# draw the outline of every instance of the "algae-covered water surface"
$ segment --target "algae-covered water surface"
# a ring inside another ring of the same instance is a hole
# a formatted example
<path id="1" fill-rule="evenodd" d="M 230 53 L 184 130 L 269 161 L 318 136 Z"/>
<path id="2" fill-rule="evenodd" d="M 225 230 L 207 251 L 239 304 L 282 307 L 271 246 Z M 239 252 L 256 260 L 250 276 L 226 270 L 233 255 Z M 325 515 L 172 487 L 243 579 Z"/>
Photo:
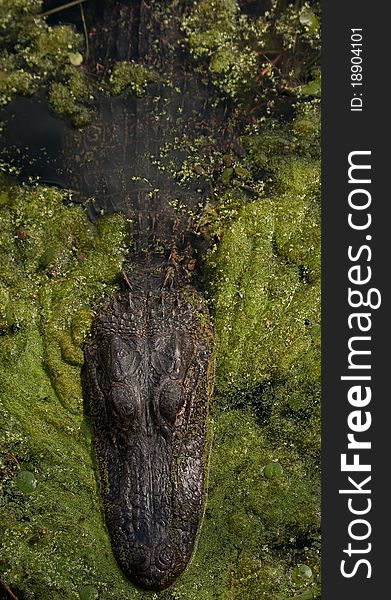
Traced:
<path id="1" fill-rule="evenodd" d="M 203 157 L 198 139 L 186 143 L 187 153 L 178 172 L 183 178 L 192 169 L 210 179 L 210 193 L 194 227 L 207 240 L 202 277 L 214 324 L 216 349 L 216 385 L 209 419 L 213 436 L 205 514 L 192 563 L 170 589 L 159 593 L 140 591 L 123 576 L 113 557 L 103 517 L 92 440 L 92 427 L 83 402 L 80 373 L 83 362 L 82 346 L 100 302 L 116 290 L 130 242 L 128 220 L 120 214 L 105 215 L 92 224 L 85 208 L 72 202 L 72 193 L 34 181 L 20 182 L 12 167 L 2 162 L 0 185 L 0 458 L 1 480 L 0 521 L 0 579 L 3 597 L 31 600 L 153 599 L 170 600 L 313 600 L 320 597 L 320 462 L 320 340 L 319 7 L 315 2 L 199 0 L 187 3 L 180 42 L 192 65 L 211 83 L 231 113 L 230 121 L 240 148 L 235 152 L 217 150 Z M 82 66 L 87 53 L 83 23 L 89 27 L 88 3 L 41 17 L 62 3 L 21 0 L 0 4 L 0 99 L 5 106 L 17 95 L 45 94 L 52 109 L 79 128 L 94 121 L 93 85 Z M 145 94 L 157 76 L 152 70 L 128 61 L 117 65 L 98 86 L 103 94 Z"/>

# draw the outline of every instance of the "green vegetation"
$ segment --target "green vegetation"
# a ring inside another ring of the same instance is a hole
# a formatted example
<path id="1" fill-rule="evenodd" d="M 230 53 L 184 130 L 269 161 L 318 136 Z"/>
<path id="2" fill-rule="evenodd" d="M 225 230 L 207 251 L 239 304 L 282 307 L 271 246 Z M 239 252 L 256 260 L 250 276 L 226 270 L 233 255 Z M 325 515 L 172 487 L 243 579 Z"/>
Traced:
<path id="1" fill-rule="evenodd" d="M 319 192 L 319 106 L 314 102 L 298 107 L 296 117 L 291 124 L 262 120 L 253 124 L 242 141 L 247 150 L 243 168 L 247 171 L 245 188 L 233 179 L 228 186 L 222 181 L 220 202 L 208 211 L 207 220 L 209 228 L 220 241 L 211 252 L 207 265 L 211 299 L 214 311 L 217 354 L 215 411 L 217 426 L 225 419 L 232 419 L 232 444 L 245 467 L 239 472 L 225 443 L 227 433 L 214 445 L 217 453 L 221 442 L 222 459 L 232 471 L 231 487 L 226 494 L 233 514 L 241 514 L 244 526 L 258 539 L 252 543 L 246 533 L 243 549 L 252 566 L 248 577 L 231 598 L 290 598 L 298 589 L 309 598 L 319 597 L 319 529 L 320 341 L 320 217 Z M 239 424 L 247 410 L 261 427 L 247 417 L 248 428 L 239 432 Z M 250 434 L 257 440 L 258 448 L 245 449 Z M 239 557 L 234 568 L 238 582 L 243 579 Z M 221 491 L 231 476 L 225 471 L 220 481 Z M 271 586 L 264 579 L 269 567 L 273 573 Z M 264 488 L 266 480 L 274 489 L 270 498 Z M 221 465 L 213 471 L 213 462 L 212 471 L 218 478 Z M 288 577 L 289 565 L 294 569 Z"/>
<path id="2" fill-rule="evenodd" d="M 287 377 L 295 364 L 310 351 L 312 338 L 319 321 L 320 248 L 319 163 L 313 151 L 319 152 L 317 144 L 309 144 L 309 136 L 315 136 L 319 128 L 318 107 L 309 105 L 295 120 L 292 125 L 280 125 L 271 122 L 256 124 L 251 128 L 256 131 L 242 139 L 247 151 L 247 164 L 255 178 L 268 178 L 257 200 L 245 202 L 242 190 L 233 188 L 224 191 L 221 202 L 213 215 L 209 214 L 210 227 L 222 238 L 209 260 L 210 275 L 216 315 L 215 324 L 219 341 L 218 366 L 218 388 L 226 393 L 234 388 L 240 389 L 273 379 Z"/>
<path id="3" fill-rule="evenodd" d="M 76 69 L 72 66 L 68 66 L 62 70 L 65 77 L 65 81 L 54 81 L 49 85 L 48 94 L 49 102 L 52 108 L 58 115 L 69 119 L 75 126 L 82 127 L 89 124 L 92 118 L 91 105 L 86 105 L 85 101 L 89 98 L 91 101 L 93 97 L 90 89 L 82 72 Z"/>
<path id="4" fill-rule="evenodd" d="M 147 84 L 157 80 L 157 74 L 137 63 L 123 61 L 114 65 L 107 84 L 98 80 L 98 86 L 93 86 L 85 71 L 83 51 L 84 43 L 83 36 L 70 25 L 48 25 L 44 19 L 39 16 L 42 6 L 42 0 L 4 0 L 0 7 L 0 106 L 10 102 L 15 94 L 30 96 L 40 90 L 46 91 L 51 108 L 59 115 L 70 120 L 78 128 L 92 123 L 96 89 L 117 95 L 128 89 L 139 97 L 144 94 Z"/>
<path id="5" fill-rule="evenodd" d="M 0 29 L 1 33 L 0 50 L 0 104 L 7 104 L 15 94 L 31 95 L 43 88 L 48 90 L 49 99 L 53 109 L 63 116 L 70 118 L 76 126 L 82 126 L 88 123 L 92 117 L 91 108 L 92 92 L 84 74 L 82 62 L 83 37 L 68 25 L 49 26 L 44 19 L 39 16 L 42 4 L 41 0 L 4 0 L 0 7 Z"/>
<path id="6" fill-rule="evenodd" d="M 256 101 L 267 92 L 266 97 L 270 108 L 272 99 L 280 93 L 296 95 L 301 93 L 315 96 L 319 94 L 319 72 L 318 68 L 320 44 L 319 20 L 318 16 L 320 9 L 318 3 L 299 2 L 293 3 L 282 0 L 271 0 L 269 10 L 262 13 L 261 8 L 256 16 L 245 14 L 241 11 L 237 0 L 198 0 L 182 24 L 191 53 L 208 71 L 215 82 L 225 94 L 237 100 L 245 99 L 248 104 L 252 95 Z M 311 81 L 312 88 L 301 87 Z"/>
<path id="7" fill-rule="evenodd" d="M 137 96 L 145 95 L 147 84 L 158 80 L 158 75 L 152 71 L 139 64 L 132 62 L 122 61 L 114 65 L 109 80 L 109 88 L 112 94 L 117 95 L 121 94 L 124 90 L 128 89 Z"/>

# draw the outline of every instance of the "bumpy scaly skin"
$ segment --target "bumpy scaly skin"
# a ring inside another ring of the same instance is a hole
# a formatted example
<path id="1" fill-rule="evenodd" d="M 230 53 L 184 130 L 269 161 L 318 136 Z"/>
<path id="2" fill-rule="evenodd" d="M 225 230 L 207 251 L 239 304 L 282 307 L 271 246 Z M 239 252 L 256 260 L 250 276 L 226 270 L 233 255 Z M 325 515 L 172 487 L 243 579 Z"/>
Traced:
<path id="1" fill-rule="evenodd" d="M 94 425 L 94 439 L 100 474 L 103 501 L 114 554 L 123 571 L 140 587 L 157 590 L 167 588 L 185 568 L 191 557 L 203 511 L 207 458 L 207 421 L 208 405 L 213 383 L 213 337 L 207 309 L 201 296 L 190 286 L 177 284 L 171 279 L 170 269 L 162 273 L 143 274 L 139 286 L 130 272 L 127 279 L 133 283 L 131 289 L 118 294 L 103 307 L 95 321 L 91 338 L 85 348 L 84 388 L 89 402 Z"/>

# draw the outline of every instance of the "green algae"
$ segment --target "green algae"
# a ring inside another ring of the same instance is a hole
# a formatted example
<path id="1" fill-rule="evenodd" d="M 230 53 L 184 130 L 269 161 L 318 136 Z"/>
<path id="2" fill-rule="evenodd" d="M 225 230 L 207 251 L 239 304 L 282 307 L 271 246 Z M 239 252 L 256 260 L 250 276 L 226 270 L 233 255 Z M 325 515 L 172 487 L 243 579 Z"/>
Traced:
<path id="1" fill-rule="evenodd" d="M 144 95 L 146 91 L 148 83 L 156 82 L 159 78 L 158 74 L 140 64 L 133 62 L 122 61 L 115 64 L 109 78 L 109 89 L 112 94 L 117 95 L 121 94 L 124 90 L 129 90 L 139 97 Z"/>
<path id="2" fill-rule="evenodd" d="M 16 94 L 32 95 L 41 89 L 47 90 L 50 104 L 58 114 L 71 120 L 74 125 L 83 126 L 89 123 L 93 115 L 91 106 L 92 90 L 82 66 L 83 58 L 82 50 L 83 38 L 72 26 L 61 24 L 50 27 L 40 15 L 42 4 L 41 0 L 4 0 L 0 7 L 0 30 L 2 34 L 0 44 L 0 106 L 9 103 Z"/>
<path id="3" fill-rule="evenodd" d="M 211 254 L 208 263 L 210 283 L 215 313 L 215 326 L 218 343 L 217 386 L 224 393 L 287 377 L 306 355 L 311 352 L 312 338 L 308 324 L 319 324 L 320 248 L 319 160 L 313 155 L 315 144 L 308 147 L 302 143 L 303 116 L 300 112 L 291 125 L 259 124 L 242 140 L 248 152 L 247 162 L 254 174 L 254 178 L 267 176 L 268 184 L 257 200 L 243 201 L 243 192 L 224 191 L 221 204 L 215 214 L 215 223 L 211 223 L 212 230 L 219 233 L 221 241 Z M 317 105 L 306 109 L 307 130 L 311 122 L 315 128 L 319 117 Z"/>
<path id="4" fill-rule="evenodd" d="M 283 91 L 295 95 L 318 95 L 318 88 L 300 85 L 312 77 L 312 65 L 317 62 L 320 49 L 320 33 L 319 4 L 315 2 L 291 3 L 278 0 L 272 0 L 267 11 L 259 7 L 255 14 L 246 14 L 236 0 L 197 0 L 184 18 L 182 25 L 188 47 L 193 57 L 199 61 L 201 68 L 206 69 L 212 79 L 224 94 L 236 100 L 246 99 L 249 103 L 251 94 L 262 92 L 270 104 L 271 99 Z"/>
<path id="5" fill-rule="evenodd" d="M 301 280 L 298 267 L 276 256 L 274 251 L 276 218 L 272 201 L 265 200 L 260 203 L 253 203 L 244 208 L 238 219 L 223 236 L 217 255 L 212 261 L 218 283 L 214 283 L 215 324 L 218 346 L 217 386 L 220 390 L 227 392 L 234 387 L 239 389 L 288 374 L 292 366 L 308 348 L 310 341 L 305 323 L 306 319 L 316 319 L 316 300 L 320 291 L 314 286 L 309 286 Z"/>

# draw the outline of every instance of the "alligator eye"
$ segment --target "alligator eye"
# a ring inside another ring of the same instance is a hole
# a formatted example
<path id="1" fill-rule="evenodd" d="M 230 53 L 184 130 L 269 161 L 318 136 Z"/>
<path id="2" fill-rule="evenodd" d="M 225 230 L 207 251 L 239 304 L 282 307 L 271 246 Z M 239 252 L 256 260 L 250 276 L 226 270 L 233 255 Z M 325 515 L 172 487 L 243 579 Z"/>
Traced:
<path id="1" fill-rule="evenodd" d="M 113 337 L 111 340 L 110 351 L 113 367 L 112 371 L 114 375 L 118 380 L 122 380 L 129 375 L 134 375 L 141 361 L 141 355 L 134 344 L 129 343 L 125 343 L 122 339 Z"/>
<path id="2" fill-rule="evenodd" d="M 102 382 L 105 387 L 112 382 L 116 382 L 125 381 L 127 377 L 135 374 L 141 362 L 141 354 L 133 340 L 127 340 L 126 342 L 119 337 L 112 336 L 103 340 L 99 348 L 98 355 L 98 363 L 100 367 Z"/>
<path id="3" fill-rule="evenodd" d="M 172 378 L 182 378 L 186 369 L 186 365 L 193 351 L 193 342 L 190 336 L 182 331 L 177 331 L 166 337 L 156 339 L 151 351 L 151 362 L 156 372 L 162 375 L 168 374 Z"/>

